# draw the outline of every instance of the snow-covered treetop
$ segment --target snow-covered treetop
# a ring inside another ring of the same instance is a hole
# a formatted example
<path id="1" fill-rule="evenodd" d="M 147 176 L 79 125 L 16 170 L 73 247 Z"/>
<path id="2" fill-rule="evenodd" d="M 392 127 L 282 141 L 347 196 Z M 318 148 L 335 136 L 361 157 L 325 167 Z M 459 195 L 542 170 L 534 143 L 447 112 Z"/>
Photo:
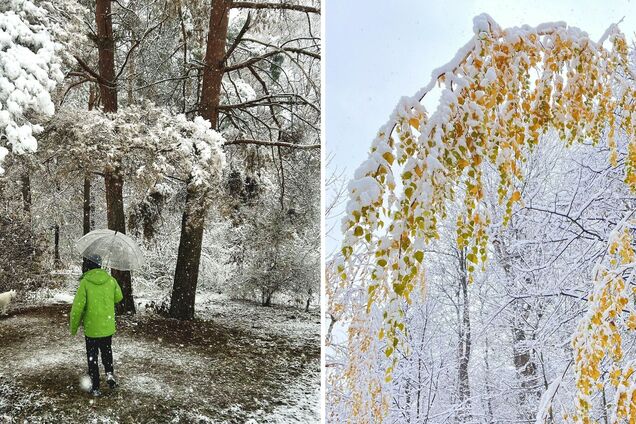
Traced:
<path id="1" fill-rule="evenodd" d="M 4 172 L 1 163 L 10 150 L 17 154 L 36 151 L 37 143 L 35 136 L 43 128 L 37 123 L 42 116 L 51 116 L 54 112 L 54 105 L 49 94 L 63 78 L 60 54 L 62 46 L 54 41 L 49 30 L 46 26 L 46 11 L 27 0 L 11 0 L 0 3 L 0 175 Z"/>
<path id="2" fill-rule="evenodd" d="M 349 310 L 349 317 L 373 328 L 373 322 L 378 319 L 383 323 L 378 338 L 382 341 L 385 356 L 397 361 L 395 354 L 404 339 L 404 310 L 414 289 L 424 285 L 425 244 L 439 237 L 438 223 L 447 218 L 448 199 L 463 199 L 463 209 L 456 222 L 457 246 L 466 251 L 469 280 L 478 265 L 483 265 L 487 259 L 490 218 L 483 201 L 485 189 L 482 180 L 485 163 L 499 173 L 498 198 L 506 212 L 504 223 L 510 218 L 514 204 L 522 201 L 518 183 L 523 179 L 522 166 L 528 154 L 549 130 L 566 143 L 607 140 L 610 165 L 617 166 L 617 135 L 630 140 L 629 153 L 625 161 L 625 182 L 636 191 L 636 90 L 625 37 L 613 24 L 598 42 L 593 40 L 585 32 L 560 22 L 503 29 L 487 14 L 476 16 L 473 23 L 474 35 L 450 62 L 434 71 L 430 82 L 413 96 L 402 98 L 390 118 L 373 141 L 368 157 L 357 170 L 349 186 L 349 200 L 342 227 L 344 238 L 341 258 L 336 261 L 341 283 L 364 297 L 364 301 L 347 304 L 352 297 L 343 291 L 340 309 Z M 369 396 L 367 382 L 358 388 L 352 380 L 352 410 L 359 411 L 362 421 L 377 421 L 384 413 L 375 406 L 388 404 L 381 389 Z M 358 373 L 356 364 L 366 355 L 371 343 L 355 343 L 355 335 L 350 334 L 351 364 L 345 377 L 350 378 Z M 373 258 L 369 278 L 364 281 L 353 281 L 357 253 Z M 421 100 L 437 87 L 441 88 L 437 109 L 429 114 Z M 579 369 L 581 378 L 594 380 L 585 370 Z M 376 376 L 379 382 L 389 378 L 392 366 L 385 375 Z"/>

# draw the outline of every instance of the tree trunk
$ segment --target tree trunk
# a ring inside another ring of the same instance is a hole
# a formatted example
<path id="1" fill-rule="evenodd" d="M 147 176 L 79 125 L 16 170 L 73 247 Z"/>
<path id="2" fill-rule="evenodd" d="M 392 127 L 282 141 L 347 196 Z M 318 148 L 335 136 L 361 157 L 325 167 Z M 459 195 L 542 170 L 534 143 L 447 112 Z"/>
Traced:
<path id="1" fill-rule="evenodd" d="M 494 422 L 493 406 L 492 403 L 493 398 L 491 382 L 491 372 L 489 355 L 490 349 L 490 343 L 489 338 L 487 332 L 484 336 L 485 347 L 484 352 L 485 377 L 483 382 L 486 399 L 487 408 L 486 409 L 486 422 L 490 423 Z M 484 304 L 483 301 L 480 305 L 480 321 L 485 322 L 486 318 L 484 315 Z"/>
<path id="2" fill-rule="evenodd" d="M 30 220 L 32 200 L 31 193 L 30 175 L 29 171 L 25 171 L 21 176 L 22 186 L 23 209 L 25 212 L 29 220 Z"/>
<path id="3" fill-rule="evenodd" d="M 200 188 L 188 183 L 185 210 L 182 219 L 181 235 L 170 306 L 170 317 L 187 320 L 194 318 L 195 297 L 198 278 L 202 242 L 207 210 L 207 193 Z M 198 110 L 201 117 L 210 121 L 212 128 L 216 129 L 218 125 L 219 106 L 222 80 L 224 72 L 224 66 L 223 59 L 225 55 L 230 5 L 231 0 L 212 0 L 209 26 L 203 75 L 202 92 Z"/>
<path id="4" fill-rule="evenodd" d="M 29 224 L 30 252 L 31 258 L 34 258 L 36 251 L 33 234 L 32 217 L 31 211 L 32 203 L 31 189 L 30 176 L 30 171 L 26 170 L 21 176 L 21 188 L 23 203 L 23 208 L 25 215 L 25 217 Z"/>
<path id="5" fill-rule="evenodd" d="M 204 222 L 207 209 L 204 204 L 196 189 L 190 188 L 187 193 L 185 210 L 182 219 L 181 234 L 169 313 L 171 317 L 183 320 L 194 320 L 194 311 L 201 250 L 204 228 Z"/>
<path id="6" fill-rule="evenodd" d="M 91 223 L 91 212 L 92 208 L 91 195 L 91 177 L 86 175 L 84 179 L 83 196 L 83 233 L 84 235 L 91 231 L 92 228 Z M 88 260 L 85 258 L 83 258 L 82 271 L 83 273 L 88 271 Z"/>
<path id="7" fill-rule="evenodd" d="M 90 173 L 84 176 L 83 195 L 83 235 L 85 235 L 94 228 L 94 205 L 93 205 L 91 188 L 92 182 L 92 177 Z M 96 98 L 95 87 L 93 84 L 89 84 L 89 89 L 88 110 L 91 111 L 94 107 Z M 83 258 L 82 269 L 83 273 L 88 272 L 89 259 Z"/>
<path id="8" fill-rule="evenodd" d="M 519 377 L 521 381 L 521 389 L 519 392 L 519 400 L 520 404 L 519 413 L 519 418 L 525 420 L 533 419 L 536 405 L 540 398 L 538 368 L 531 351 L 528 347 L 526 343 L 534 337 L 528 334 L 524 325 L 530 317 L 531 308 L 526 302 L 514 302 L 515 317 L 512 324 L 513 342 L 513 361 Z"/>
<path id="9" fill-rule="evenodd" d="M 61 260 L 59 250 L 60 231 L 60 227 L 59 224 L 55 224 L 54 229 L 54 263 L 55 267 L 59 267 L 61 264 Z"/>
<path id="10" fill-rule="evenodd" d="M 513 301 L 514 317 L 511 324 L 512 328 L 513 344 L 513 360 L 521 385 L 518 395 L 519 406 L 517 409 L 519 419 L 532 421 L 534 417 L 536 405 L 540 398 L 538 368 L 527 345 L 528 334 L 526 332 L 527 322 L 530 317 L 531 310 L 531 306 L 523 300 Z M 505 244 L 499 242 L 494 243 L 495 252 L 498 257 L 498 261 L 502 266 L 508 282 L 512 282 L 516 280 L 516 276 L 512 267 L 512 262 L 511 255 L 505 250 Z M 531 282 L 528 276 L 525 280 L 526 286 L 529 286 Z M 509 230 L 515 234 L 517 234 L 511 223 Z"/>
<path id="11" fill-rule="evenodd" d="M 99 85 L 102 105 L 105 112 L 117 112 L 117 90 L 115 78 L 115 44 L 113 35 L 111 11 L 111 0 L 96 0 L 96 19 L 99 60 L 99 73 L 102 80 Z M 107 214 L 108 228 L 125 234 L 125 218 L 123 200 L 123 180 L 117 168 L 105 171 L 105 185 L 107 205 Z M 112 275 L 120 284 L 124 298 L 117 306 L 117 313 L 135 313 L 135 309 L 131 281 L 130 272 L 125 271 L 113 270 Z"/>
<path id="12" fill-rule="evenodd" d="M 99 85 L 102 106 L 105 112 L 117 112 L 117 91 L 115 77 L 115 60 L 114 56 L 115 50 L 115 45 L 112 26 L 111 7 L 111 0 L 96 0 L 96 15 L 99 73 L 102 80 Z"/>
<path id="13" fill-rule="evenodd" d="M 310 294 L 307 298 L 305 306 L 305 312 L 309 312 L 310 304 L 312 299 L 312 295 Z"/>
<path id="14" fill-rule="evenodd" d="M 469 365 L 471 349 L 471 327 L 469 310 L 468 285 L 466 266 L 466 255 L 464 250 L 459 251 L 460 273 L 460 286 L 462 298 L 462 309 L 461 313 L 462 317 L 460 324 L 460 338 L 458 346 L 459 365 L 458 368 L 458 391 L 459 409 L 457 417 L 457 421 L 462 423 L 470 421 L 470 411 L 471 407 L 470 396 L 469 371 Z"/>
<path id="15" fill-rule="evenodd" d="M 266 290 L 263 295 L 262 298 L 262 306 L 266 307 L 270 307 L 273 293 L 267 290 Z"/>
<path id="16" fill-rule="evenodd" d="M 108 228 L 125 234 L 125 220 L 123 200 L 123 181 L 118 172 L 105 174 L 106 190 L 107 214 Z M 134 314 L 136 311 L 133 298 L 130 272 L 112 269 L 112 275 L 118 282 L 122 290 L 123 295 L 123 299 L 116 307 L 117 313 L 122 314 L 129 313 Z"/>
<path id="17" fill-rule="evenodd" d="M 212 128 L 217 128 L 218 124 L 220 97 L 224 72 L 224 65 L 223 61 L 226 49 L 226 41 L 231 0 L 212 0 L 205 59 L 205 67 L 203 72 L 202 91 L 199 107 L 199 115 L 205 119 L 210 120 Z"/>

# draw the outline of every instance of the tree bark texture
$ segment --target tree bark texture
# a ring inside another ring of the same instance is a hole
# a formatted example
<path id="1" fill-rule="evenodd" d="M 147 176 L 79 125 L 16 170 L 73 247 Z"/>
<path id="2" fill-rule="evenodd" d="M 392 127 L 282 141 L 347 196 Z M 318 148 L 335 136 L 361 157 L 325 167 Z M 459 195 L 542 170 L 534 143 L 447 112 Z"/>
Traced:
<path id="1" fill-rule="evenodd" d="M 117 112 L 117 90 L 115 78 L 115 45 L 112 26 L 111 5 L 111 0 L 96 0 L 96 24 L 97 28 L 99 73 L 101 80 L 99 85 L 102 105 L 105 112 Z M 116 166 L 114 169 L 105 171 L 105 185 L 107 205 L 107 214 L 108 228 L 125 234 L 125 219 L 123 199 L 123 179 Z M 117 313 L 135 313 L 135 308 L 133 296 L 130 272 L 125 271 L 113 270 L 112 275 L 120 283 L 124 298 L 117 306 Z"/>
<path id="2" fill-rule="evenodd" d="M 205 216 L 207 209 L 204 204 L 205 200 L 193 189 L 189 189 L 187 194 L 185 210 L 182 217 L 181 233 L 169 313 L 171 317 L 183 320 L 190 320 L 194 319 L 195 302 L 203 234 Z"/>
<path id="3" fill-rule="evenodd" d="M 206 189 L 194 186 L 189 180 L 188 184 L 185 210 L 182 219 L 181 234 L 169 313 L 171 317 L 186 320 L 194 319 L 194 309 L 199 270 L 202 243 L 205 226 L 205 219 L 207 212 Z M 232 2 L 228 0 L 212 0 L 205 58 L 205 64 L 202 80 L 202 93 L 198 109 L 200 116 L 210 121 L 212 128 L 217 128 L 218 122 L 220 97 L 224 72 L 224 63 L 230 6 Z"/>
<path id="4" fill-rule="evenodd" d="M 91 208 L 92 204 L 91 199 L 91 185 L 92 181 L 90 176 L 85 176 L 84 180 L 83 195 L 83 234 L 86 234 L 92 230 L 91 223 Z M 88 271 L 88 260 L 83 257 L 82 272 Z"/>

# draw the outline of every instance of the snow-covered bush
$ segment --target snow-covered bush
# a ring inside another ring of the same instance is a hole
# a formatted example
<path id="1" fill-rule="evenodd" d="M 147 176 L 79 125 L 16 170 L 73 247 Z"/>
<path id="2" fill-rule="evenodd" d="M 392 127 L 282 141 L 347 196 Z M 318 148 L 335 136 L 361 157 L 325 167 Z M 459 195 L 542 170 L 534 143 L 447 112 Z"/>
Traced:
<path id="1" fill-rule="evenodd" d="M 317 299 L 315 295 L 319 290 L 319 250 L 308 240 L 302 236 L 296 223 L 294 210 L 284 210 L 274 207 L 248 220 L 242 225 L 234 230 L 235 236 L 244 247 L 238 253 L 238 272 L 235 272 L 230 281 L 230 288 L 235 296 L 257 300 L 264 306 L 270 306 L 275 300 L 275 296 L 287 298 L 298 306 L 306 307 L 308 298 L 311 303 Z"/>

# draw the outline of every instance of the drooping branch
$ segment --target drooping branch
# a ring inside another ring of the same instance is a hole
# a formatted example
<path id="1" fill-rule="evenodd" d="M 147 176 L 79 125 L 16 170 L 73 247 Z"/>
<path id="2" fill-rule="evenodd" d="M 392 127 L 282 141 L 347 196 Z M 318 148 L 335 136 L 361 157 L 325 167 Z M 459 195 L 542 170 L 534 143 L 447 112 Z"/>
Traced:
<path id="1" fill-rule="evenodd" d="M 248 67 L 260 61 L 281 53 L 282 52 L 289 52 L 307 55 L 316 59 L 320 59 L 321 57 L 319 53 L 312 52 L 304 49 L 287 47 L 285 48 L 278 48 L 276 49 L 255 57 L 253 57 L 243 62 L 238 63 L 233 65 L 225 66 L 224 69 L 225 72 L 229 72 Z"/>
<path id="2" fill-rule="evenodd" d="M 297 144 L 285 142 L 271 141 L 260 140 L 250 139 L 238 139 L 224 143 L 224 146 L 235 145 L 243 145 L 248 144 L 264 146 L 273 147 L 280 147 L 300 149 L 320 149 L 322 144 Z"/>
<path id="3" fill-rule="evenodd" d="M 219 105 L 217 109 L 222 110 L 237 109 L 273 105 L 296 104 L 302 104 L 307 105 L 318 112 L 321 110 L 299 94 L 290 93 L 288 94 L 275 94 L 267 96 L 263 96 L 255 99 L 240 103 L 235 104 Z M 295 102 L 293 98 L 300 100 Z"/>
<path id="4" fill-rule="evenodd" d="M 61 106 L 64 102 L 69 92 L 74 88 L 83 84 L 87 82 L 93 82 L 95 81 L 91 78 L 83 78 L 78 81 L 71 83 L 64 92 L 60 101 Z"/>
<path id="5" fill-rule="evenodd" d="M 232 3 L 232 8 L 255 9 L 280 10 L 285 10 L 298 11 L 307 13 L 311 13 L 320 14 L 321 12 L 320 8 L 313 7 L 309 6 L 298 5 L 287 3 L 256 3 L 244 1 L 236 1 Z"/>
<path id="6" fill-rule="evenodd" d="M 255 39 L 251 38 L 243 38 L 242 41 L 245 42 L 249 42 L 276 49 L 277 51 L 282 52 L 286 51 L 298 53 L 306 55 L 313 57 L 317 59 L 321 59 L 321 54 L 307 50 L 307 48 L 297 48 L 287 47 L 285 46 L 293 41 L 299 41 L 297 40 L 289 40 L 279 46 L 260 40 Z M 319 49 L 320 47 L 319 43 L 309 47 Z M 314 41 L 319 41 L 319 38 L 311 37 L 313 38 L 307 38 Z"/>
<path id="7" fill-rule="evenodd" d="M 81 67 L 83 69 L 101 85 L 107 86 L 110 87 L 115 87 L 117 86 L 113 84 L 103 78 L 79 57 L 76 55 L 73 56 Z"/>

